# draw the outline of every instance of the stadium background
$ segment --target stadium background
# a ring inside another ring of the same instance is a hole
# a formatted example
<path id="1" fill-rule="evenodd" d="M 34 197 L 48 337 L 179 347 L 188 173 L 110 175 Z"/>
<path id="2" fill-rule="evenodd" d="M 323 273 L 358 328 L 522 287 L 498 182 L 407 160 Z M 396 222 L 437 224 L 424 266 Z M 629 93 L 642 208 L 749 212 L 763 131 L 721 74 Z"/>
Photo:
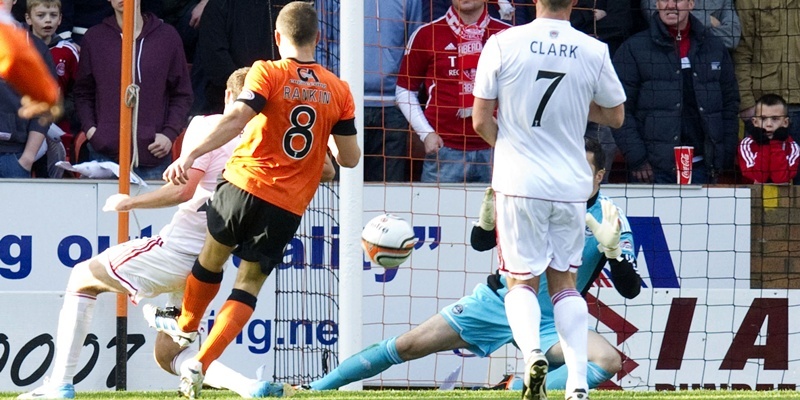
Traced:
<path id="1" fill-rule="evenodd" d="M 624 370 L 607 386 L 644 390 L 700 386 L 706 388 L 796 389 L 800 370 L 797 320 L 800 301 L 797 290 L 789 289 L 791 273 L 769 272 L 781 253 L 770 249 L 794 243 L 789 237 L 775 237 L 778 230 L 796 231 L 796 227 L 768 221 L 791 210 L 785 200 L 765 199 L 760 187 L 676 187 L 608 185 L 603 191 L 627 210 L 635 236 L 638 262 L 645 287 L 637 299 L 625 301 L 614 290 L 605 272 L 590 292 L 590 307 L 597 330 L 626 355 Z M 117 190 L 110 181 L 47 182 L 5 182 L 0 201 L 5 205 L 0 212 L 0 308 L 5 311 L 0 330 L 0 387 L 4 391 L 21 391 L 39 384 L 52 361 L 53 339 L 64 285 L 73 264 L 109 245 L 116 229 L 115 215 L 98 211 L 105 198 Z M 482 186 L 369 185 L 365 185 L 364 221 L 386 210 L 410 220 L 420 240 L 409 262 L 392 272 L 363 262 L 364 345 L 412 328 L 483 281 L 496 265 L 495 254 L 473 252 L 466 243 L 482 194 Z M 246 375 L 301 383 L 312 379 L 338 363 L 337 344 L 348 338 L 338 336 L 337 290 L 338 264 L 337 239 L 336 198 L 327 188 L 321 189 L 299 235 L 287 249 L 285 262 L 260 297 L 258 309 L 241 337 L 222 358 Z M 522 368 L 516 350 L 508 346 L 487 360 L 465 354 L 443 353 L 393 368 L 364 385 L 391 387 L 439 387 L 454 371 L 457 386 L 487 386 Z M 103 295 L 80 363 L 83 373 L 77 387 L 80 391 L 106 389 L 114 383 L 109 377 L 114 365 L 114 308 L 111 295 Z M 130 308 L 128 390 L 172 389 L 174 379 L 156 368 L 152 360 L 152 336 L 136 308 Z M 172 209 L 137 211 L 132 218 L 131 236 L 155 234 L 168 220 Z M 56 198 L 77 198 L 82 206 L 66 215 L 51 204 Z M 29 207 L 42 211 L 21 221 Z M 221 303 L 212 303 L 210 320 Z M 233 274 L 227 273 L 224 285 L 232 283 Z M 50 222 L 57 217 L 61 222 L 55 227 Z"/>
<path id="2" fill-rule="evenodd" d="M 629 216 L 634 230 L 640 271 L 646 286 L 637 299 L 624 301 L 613 289 L 606 273 L 601 276 L 589 296 L 594 326 L 626 356 L 623 370 L 606 387 L 641 390 L 695 388 L 718 389 L 795 389 L 800 377 L 800 329 L 795 321 L 800 319 L 798 197 L 796 187 L 754 186 L 677 187 L 617 184 L 604 186 L 603 192 L 616 200 Z M 105 198 L 116 191 L 116 184 L 107 181 L 33 182 L 3 182 L 0 213 L 0 308 L 5 312 L 0 327 L 0 391 L 23 391 L 40 385 L 50 366 L 61 294 L 72 265 L 114 243 L 117 216 L 98 211 Z M 484 185 L 432 185 L 412 184 L 365 184 L 362 221 L 382 212 L 393 212 L 411 221 L 420 240 L 411 260 L 393 273 L 363 261 L 363 346 L 406 331 L 469 291 L 496 267 L 495 253 L 476 253 L 468 247 L 468 235 L 480 202 Z M 339 288 L 338 231 L 340 225 L 338 184 L 322 188 L 304 220 L 302 230 L 288 249 L 284 265 L 261 293 L 258 309 L 242 336 L 221 358 L 248 376 L 302 383 L 319 376 L 338 363 L 338 344 L 345 340 L 338 332 L 339 294 L 348 288 Z M 523 368 L 514 348 L 507 347 L 486 360 L 464 354 L 443 353 L 393 368 L 364 385 L 390 387 L 438 387 L 453 376 L 458 387 L 487 386 Z M 77 390 L 102 390 L 113 386 L 114 348 L 114 307 L 109 294 L 100 303 L 82 359 Z M 152 336 L 134 308 L 129 311 L 129 390 L 173 389 L 175 379 L 155 367 L 152 360 Z M 319 1 L 323 30 L 320 60 L 338 71 L 337 1 Z M 137 211 L 131 217 L 131 237 L 154 234 L 170 219 L 173 209 Z M 66 213 L 53 199 L 69 199 L 74 206 Z M 233 274 L 227 273 L 224 285 L 231 284 Z M 216 300 L 211 307 L 212 314 L 222 303 Z"/>

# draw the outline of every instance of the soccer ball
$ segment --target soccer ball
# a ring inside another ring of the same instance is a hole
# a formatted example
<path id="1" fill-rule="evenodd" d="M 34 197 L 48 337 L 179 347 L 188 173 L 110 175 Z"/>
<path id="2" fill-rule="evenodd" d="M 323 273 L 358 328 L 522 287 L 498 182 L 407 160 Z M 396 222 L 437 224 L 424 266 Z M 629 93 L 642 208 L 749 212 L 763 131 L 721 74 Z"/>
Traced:
<path id="1" fill-rule="evenodd" d="M 373 218 L 366 225 L 362 231 L 362 248 L 372 262 L 387 268 L 395 268 L 404 262 L 411 254 L 417 239 L 411 226 L 404 220 L 392 214 L 384 214 Z"/>

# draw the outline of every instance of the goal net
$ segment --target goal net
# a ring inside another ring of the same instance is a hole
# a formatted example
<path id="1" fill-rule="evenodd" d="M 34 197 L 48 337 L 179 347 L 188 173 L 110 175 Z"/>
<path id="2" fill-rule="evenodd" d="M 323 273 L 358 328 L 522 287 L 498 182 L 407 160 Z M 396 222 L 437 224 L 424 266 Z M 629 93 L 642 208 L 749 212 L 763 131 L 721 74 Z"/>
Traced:
<path id="1" fill-rule="evenodd" d="M 628 183 L 629 169 L 611 142 L 607 179 L 600 192 L 613 199 L 629 218 L 643 291 L 636 298 L 625 300 L 616 290 L 607 264 L 587 294 L 592 328 L 620 352 L 622 368 L 603 388 L 645 390 L 724 389 L 796 389 L 800 367 L 800 328 L 791 322 L 800 317 L 799 211 L 800 193 L 794 186 L 746 185 L 735 167 L 724 170 L 717 185 L 657 185 Z M 404 153 L 367 153 L 365 159 L 381 159 L 384 176 L 390 172 L 390 160 L 401 161 L 403 181 L 376 180 L 364 184 L 363 222 L 386 211 L 410 221 L 419 240 L 409 261 L 392 271 L 363 261 L 362 340 L 364 346 L 407 332 L 467 294 L 497 268 L 497 251 L 478 253 L 469 246 L 469 237 L 487 183 L 420 183 L 425 154 L 423 143 L 406 128 Z M 351 223 L 336 216 L 338 185 L 324 186 L 305 218 L 299 238 L 308 248 L 303 266 L 283 266 L 278 272 L 276 321 L 287 325 L 285 337 L 296 331 L 324 337 L 328 344 L 298 340 L 295 346 L 276 346 L 275 378 L 306 384 L 342 361 L 336 345 L 350 339 L 334 333 L 340 310 L 337 299 L 347 288 L 338 288 L 337 239 L 338 227 Z M 524 370 L 518 350 L 510 344 L 484 359 L 465 351 L 443 352 L 397 366 L 363 382 L 366 387 L 489 387 Z M 336 72 L 348 69 L 348 60 L 338 58 L 339 46 L 349 40 L 338 36 L 338 1 L 318 1 L 323 29 L 318 58 Z M 451 1 L 425 0 L 420 21 L 403 21 L 409 37 L 414 28 L 441 16 Z M 607 13 L 628 13 L 627 36 L 647 27 L 641 10 L 610 1 Z M 613 27 L 592 18 L 588 30 L 612 46 L 622 43 Z M 533 18 L 532 2 L 511 1 L 516 8 L 511 23 Z M 391 25 L 388 16 L 364 14 L 366 29 Z M 386 63 L 399 63 L 400 59 L 378 58 L 378 68 L 365 66 L 365 74 L 382 74 Z M 365 128 L 365 137 L 388 123 L 385 114 L 378 121 Z M 498 3 L 489 1 L 490 12 L 497 17 Z M 577 10 L 594 16 L 593 4 Z M 314 259 L 314 241 L 322 253 Z M 421 90 L 421 101 L 424 106 L 426 92 Z M 393 98 L 394 91 L 380 95 Z"/>

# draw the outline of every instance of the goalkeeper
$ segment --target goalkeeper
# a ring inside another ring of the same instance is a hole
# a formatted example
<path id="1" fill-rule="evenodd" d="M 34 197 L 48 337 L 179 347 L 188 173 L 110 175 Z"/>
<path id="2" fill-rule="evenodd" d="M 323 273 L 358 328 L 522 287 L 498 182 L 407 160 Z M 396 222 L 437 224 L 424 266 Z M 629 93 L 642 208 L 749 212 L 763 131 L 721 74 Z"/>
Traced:
<path id="1" fill-rule="evenodd" d="M 506 291 L 505 278 L 496 273 L 489 276 L 486 283 L 478 284 L 471 295 L 443 308 L 439 313 L 408 332 L 372 345 L 344 361 L 326 376 L 301 388 L 313 390 L 329 390 L 379 374 L 393 365 L 420 358 L 437 352 L 458 349 L 466 349 L 481 357 L 485 357 L 506 344 L 513 343 L 512 333 L 507 320 L 503 300 Z M 633 252 L 633 240 L 626 217 L 609 199 L 598 192 L 600 183 L 604 175 L 604 154 L 598 141 L 586 138 L 586 155 L 594 176 L 594 188 L 592 196 L 587 203 L 587 225 L 594 235 L 587 235 L 583 255 L 583 263 L 577 273 L 577 288 L 585 294 L 608 260 L 611 266 L 611 278 L 617 291 L 626 298 L 633 298 L 639 294 L 641 285 Z M 542 275 L 538 295 L 542 313 L 540 326 L 541 348 L 545 353 L 550 367 L 546 382 L 546 390 L 565 390 L 567 373 L 553 315 L 553 306 L 547 288 L 546 278 Z M 617 350 L 600 335 L 590 329 L 588 337 L 588 382 L 591 389 L 610 378 L 621 369 L 621 359 Z M 479 224 L 473 228 L 471 239 L 473 248 L 481 252 L 495 247 L 493 190 L 487 189 L 481 208 Z"/>

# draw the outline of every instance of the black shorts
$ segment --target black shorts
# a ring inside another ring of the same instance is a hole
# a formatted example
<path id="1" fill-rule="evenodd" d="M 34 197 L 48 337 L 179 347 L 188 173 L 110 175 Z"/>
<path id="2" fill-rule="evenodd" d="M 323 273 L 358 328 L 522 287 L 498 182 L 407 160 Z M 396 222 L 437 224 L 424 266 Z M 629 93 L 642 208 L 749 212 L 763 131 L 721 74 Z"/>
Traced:
<path id="1" fill-rule="evenodd" d="M 237 246 L 232 253 L 245 261 L 260 262 L 262 272 L 267 276 L 282 260 L 285 247 L 293 237 L 301 221 L 301 217 L 267 202 L 222 179 L 218 185 L 207 210 L 207 228 L 212 237 L 226 246 Z"/>

